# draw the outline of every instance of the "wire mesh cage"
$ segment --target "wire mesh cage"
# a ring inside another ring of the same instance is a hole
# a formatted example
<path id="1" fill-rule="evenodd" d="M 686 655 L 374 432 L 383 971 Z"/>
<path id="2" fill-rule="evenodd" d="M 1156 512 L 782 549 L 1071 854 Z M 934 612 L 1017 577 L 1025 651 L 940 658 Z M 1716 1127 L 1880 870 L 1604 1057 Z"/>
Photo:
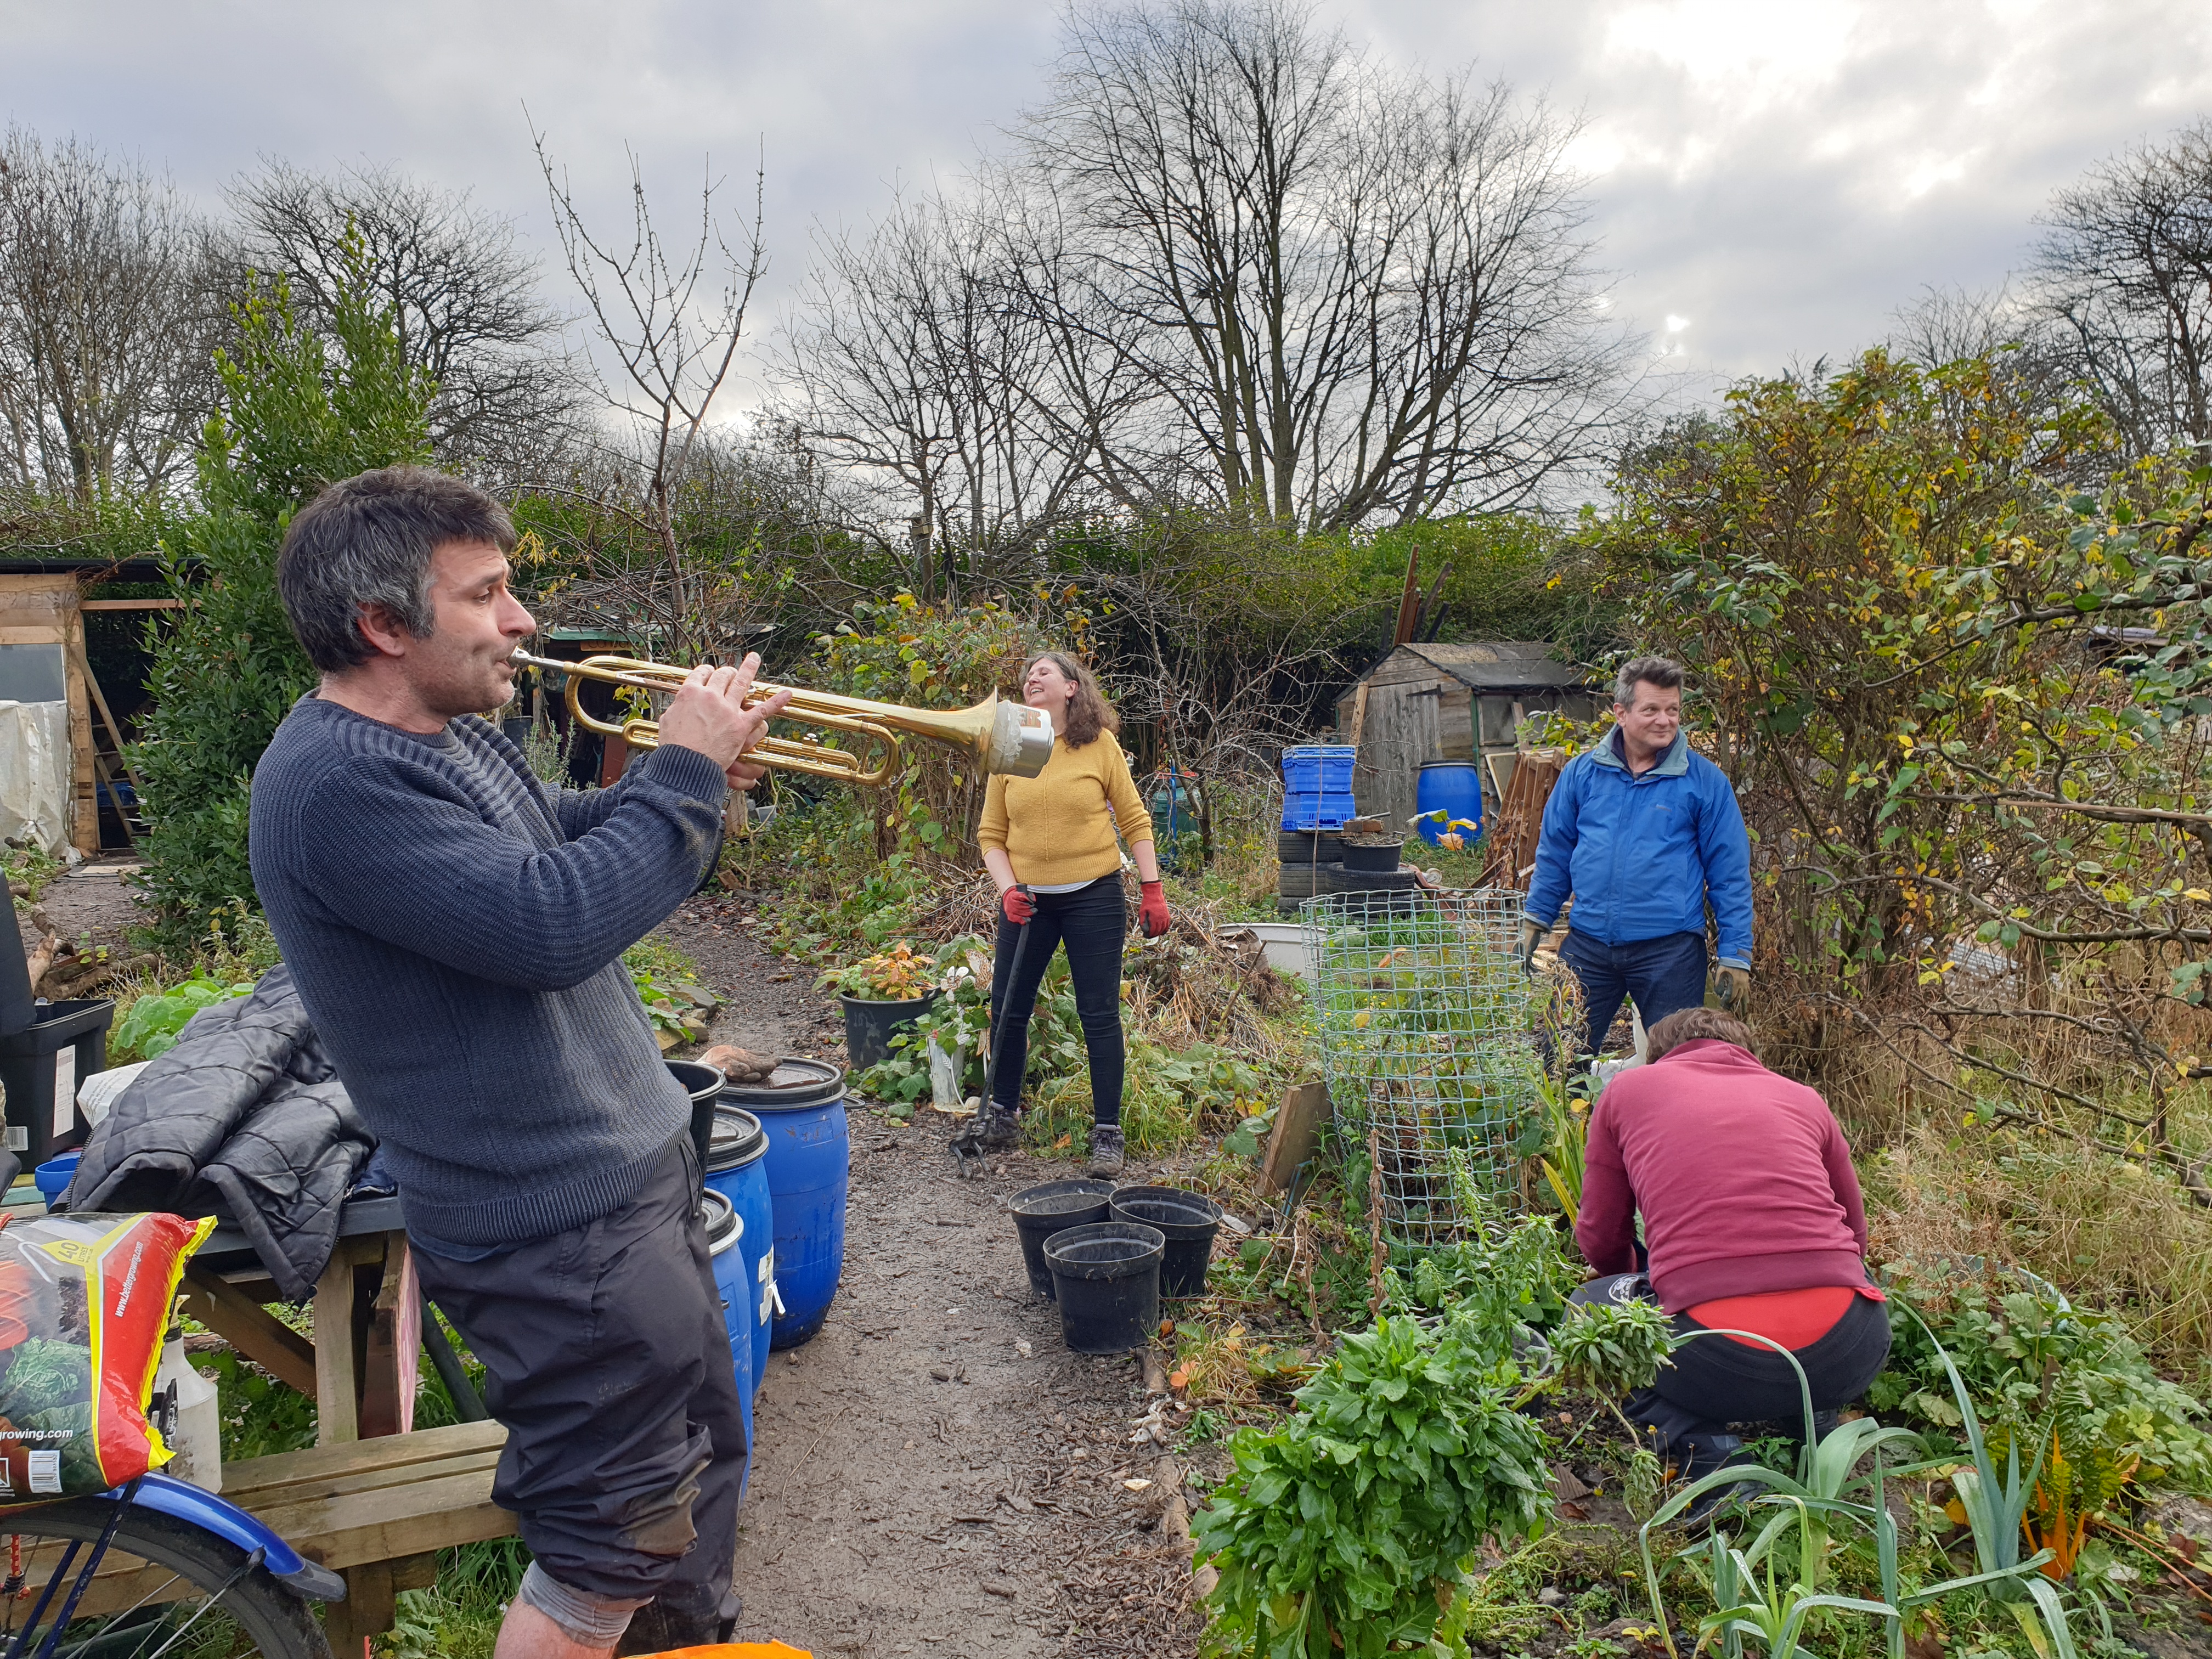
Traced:
<path id="1" fill-rule="evenodd" d="M 1461 1215 L 1449 1168 L 1451 1152 L 1462 1153 L 1480 1190 L 1491 1196 L 1518 1195 L 1522 1161 L 1539 1149 L 1544 1127 L 1532 1030 L 1534 990 L 1516 951 L 1523 896 L 1510 890 L 1340 893 L 1310 900 L 1301 907 L 1316 1005 L 1324 1073 L 1339 1119 L 1353 1139 L 1373 1146 L 1386 1233 L 1402 1244 L 1426 1246 L 1450 1242 L 1472 1218 Z"/>

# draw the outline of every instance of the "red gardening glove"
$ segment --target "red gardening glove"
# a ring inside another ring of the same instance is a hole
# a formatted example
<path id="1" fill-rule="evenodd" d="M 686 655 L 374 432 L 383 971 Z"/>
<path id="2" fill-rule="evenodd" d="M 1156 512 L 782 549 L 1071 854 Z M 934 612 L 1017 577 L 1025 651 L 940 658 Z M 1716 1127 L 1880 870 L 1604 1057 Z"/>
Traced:
<path id="1" fill-rule="evenodd" d="M 1147 939 L 1157 939 L 1168 932 L 1171 924 L 1171 917 L 1161 880 L 1141 882 L 1140 923 Z"/>
<path id="2" fill-rule="evenodd" d="M 1032 896 L 1018 884 L 1004 890 L 1001 895 L 1001 909 L 1007 920 L 1018 926 L 1027 924 L 1035 915 L 1035 906 Z"/>

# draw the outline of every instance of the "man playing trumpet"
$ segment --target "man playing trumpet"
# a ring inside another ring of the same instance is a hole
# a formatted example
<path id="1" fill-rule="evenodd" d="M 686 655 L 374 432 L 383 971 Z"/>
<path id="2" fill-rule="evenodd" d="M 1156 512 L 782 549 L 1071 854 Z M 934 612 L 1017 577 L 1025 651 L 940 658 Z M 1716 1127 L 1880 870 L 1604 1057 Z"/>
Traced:
<path id="1" fill-rule="evenodd" d="M 509 1431 L 493 1489 L 536 1557 L 501 1629 L 497 1659 L 569 1659 L 728 1640 L 737 1504 L 748 1449 L 697 1198 L 687 1097 L 665 1069 L 621 954 L 694 891 L 717 853 L 725 798 L 760 775 L 741 759 L 789 695 L 744 708 L 758 662 L 690 673 L 660 719 L 660 743 L 611 788 L 587 793 L 550 790 L 481 712 L 510 700 L 516 650 L 535 623 L 507 587 L 514 532 L 503 509 L 471 485 L 422 469 L 392 466 L 333 484 L 293 520 L 278 560 L 279 587 L 291 624 L 322 680 L 283 720 L 252 781 L 250 852 L 257 890 L 315 1026 L 394 1172 L 422 1282 L 489 1370 L 489 1409 Z"/>

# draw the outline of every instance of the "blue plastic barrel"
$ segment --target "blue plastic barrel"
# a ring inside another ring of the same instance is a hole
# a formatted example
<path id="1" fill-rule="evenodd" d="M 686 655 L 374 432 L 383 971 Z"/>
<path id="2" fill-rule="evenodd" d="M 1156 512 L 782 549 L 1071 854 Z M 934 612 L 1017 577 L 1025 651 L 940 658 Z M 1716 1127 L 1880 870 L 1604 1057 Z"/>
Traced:
<path id="1" fill-rule="evenodd" d="M 724 1324 L 735 1372 L 748 1450 L 747 1466 L 739 1496 L 749 1480 L 754 1441 L 753 1403 L 757 1384 L 754 1375 L 751 1310 L 753 1304 L 741 1241 L 748 1230 L 725 1195 L 710 1188 L 706 1192 L 707 1223 L 714 1279 L 722 1304 Z"/>
<path id="2" fill-rule="evenodd" d="M 741 1244 L 747 1283 L 746 1316 L 752 1351 L 750 1373 L 755 1391 L 764 1382 L 775 1295 L 775 1252 L 773 1245 L 774 1211 L 765 1160 L 769 1139 L 760 1120 L 749 1111 L 726 1104 L 718 1105 L 707 1165 L 706 1185 L 727 1198 L 743 1227 Z"/>
<path id="3" fill-rule="evenodd" d="M 770 1347 L 778 1351 L 800 1346 L 817 1333 L 828 1314 L 842 1271 L 849 1162 L 848 1125 L 840 1088 L 833 1098 L 781 1108 L 755 1100 L 747 1109 L 758 1116 L 768 1135 L 764 1160 L 774 1213 L 775 1285 L 781 1306 L 772 1322 Z"/>
<path id="4" fill-rule="evenodd" d="M 1431 844 L 1437 844 L 1446 832 L 1455 830 L 1470 845 L 1480 833 L 1483 811 L 1480 775 L 1476 766 L 1467 762 L 1425 763 L 1419 767 L 1417 795 L 1419 834 Z"/>

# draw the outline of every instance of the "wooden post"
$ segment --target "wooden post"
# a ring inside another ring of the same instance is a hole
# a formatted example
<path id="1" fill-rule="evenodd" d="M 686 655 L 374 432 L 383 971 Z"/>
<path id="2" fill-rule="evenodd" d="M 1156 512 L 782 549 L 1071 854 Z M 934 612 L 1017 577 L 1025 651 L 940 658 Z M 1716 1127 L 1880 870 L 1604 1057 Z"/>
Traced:
<path id="1" fill-rule="evenodd" d="M 1330 1102 L 1326 1083 L 1310 1080 L 1287 1090 L 1279 1105 L 1262 1164 L 1263 1186 L 1269 1193 L 1285 1190 L 1294 1182 L 1298 1169 L 1313 1156 L 1321 1125 L 1328 1118 Z"/>
<path id="2" fill-rule="evenodd" d="M 318 1445 L 354 1442 L 360 1438 L 357 1390 L 361 1372 L 354 1340 L 355 1261 L 342 1239 L 332 1253 L 318 1284 L 314 1297 L 315 1358 L 315 1395 L 318 1410 Z"/>
<path id="3" fill-rule="evenodd" d="M 363 1440 L 412 1431 L 421 1346 L 422 1299 L 411 1255 L 403 1238 L 394 1236 L 388 1249 L 365 1343 L 359 1433 Z"/>

